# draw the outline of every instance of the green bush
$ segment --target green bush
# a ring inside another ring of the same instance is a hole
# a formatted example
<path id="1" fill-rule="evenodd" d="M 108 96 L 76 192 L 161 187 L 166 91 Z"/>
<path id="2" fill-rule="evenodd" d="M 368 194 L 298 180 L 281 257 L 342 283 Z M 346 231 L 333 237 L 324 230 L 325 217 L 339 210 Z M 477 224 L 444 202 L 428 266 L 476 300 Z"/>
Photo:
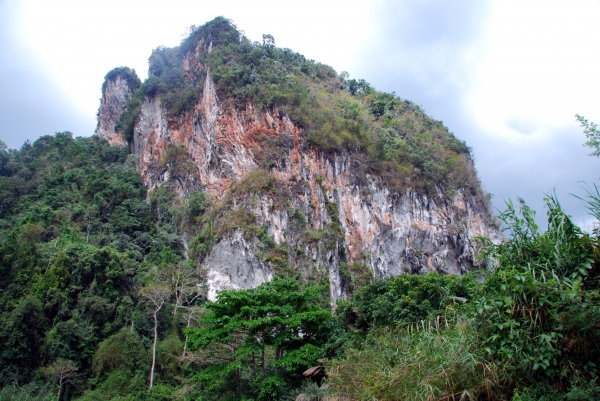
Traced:
<path id="1" fill-rule="evenodd" d="M 116 80 L 119 76 L 125 79 L 132 93 L 135 93 L 140 86 L 141 82 L 134 69 L 131 69 L 127 67 L 117 67 L 108 72 L 104 78 L 104 81 L 102 87 L 102 94 L 104 95 L 105 93 L 107 82 L 110 81 Z"/>
<path id="2" fill-rule="evenodd" d="M 600 298 L 598 294 L 598 238 L 583 231 L 570 220 L 554 197 L 550 196 L 545 200 L 548 211 L 548 229 L 542 233 L 535 222 L 535 214 L 521 199 L 519 213 L 509 201 L 507 211 L 499 215 L 511 232 L 511 238 L 504 243 L 496 245 L 487 242 L 487 258 L 496 268 L 483 285 L 483 296 L 476 301 L 477 330 L 481 333 L 482 345 L 491 359 L 504 366 L 510 372 L 514 387 L 542 388 L 547 384 L 564 393 L 566 389 L 578 387 L 579 383 L 593 382 L 597 384 L 597 362 L 600 358 L 600 339 L 597 326 L 600 321 Z M 597 199 L 592 199 L 591 209 L 599 211 Z"/>
<path id="3" fill-rule="evenodd" d="M 142 99 L 139 89 L 135 96 L 128 100 L 124 106 L 124 110 L 114 127 L 116 132 L 121 132 L 123 139 L 129 143 L 133 140 L 133 131 L 138 117 L 141 110 L 142 103 Z"/>
<path id="4" fill-rule="evenodd" d="M 403 327 L 376 330 L 368 336 L 360 348 L 347 350 L 343 358 L 335 359 L 328 365 L 327 382 L 335 395 L 364 400 L 452 400 L 503 399 L 498 391 L 503 375 L 503 371 L 493 364 L 487 363 L 476 345 L 477 332 L 473 329 L 471 320 L 461 320 L 448 322 L 446 318 Z"/>
<path id="5" fill-rule="evenodd" d="M 336 313 L 349 325 L 366 330 L 372 327 L 392 326 L 401 323 L 416 323 L 427 319 L 432 315 L 445 315 L 449 312 L 453 314 L 465 301 L 472 300 L 476 287 L 476 281 L 471 276 L 440 275 L 433 272 L 425 276 L 405 274 L 378 281 L 359 289 L 352 297 L 350 301 L 339 303 Z"/>
<path id="6" fill-rule="evenodd" d="M 101 375 L 108 374 L 117 368 L 122 370 L 127 369 L 132 373 L 143 367 L 146 357 L 146 353 L 140 342 L 139 336 L 128 328 L 123 328 L 120 331 L 104 340 L 99 344 L 94 356 L 93 364 L 93 368 L 97 375 Z"/>

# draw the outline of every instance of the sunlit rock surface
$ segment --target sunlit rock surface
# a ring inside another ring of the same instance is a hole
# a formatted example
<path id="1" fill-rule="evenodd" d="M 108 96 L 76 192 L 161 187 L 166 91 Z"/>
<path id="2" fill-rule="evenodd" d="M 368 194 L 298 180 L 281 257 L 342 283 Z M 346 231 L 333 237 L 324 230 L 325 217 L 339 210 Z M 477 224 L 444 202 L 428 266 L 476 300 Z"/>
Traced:
<path id="1" fill-rule="evenodd" d="M 293 123 L 287 115 L 276 110 L 260 111 L 249 103 L 242 110 L 226 107 L 220 103 L 208 68 L 197 62 L 192 51 L 182 63 L 188 72 L 205 72 L 203 91 L 191 110 L 178 115 L 169 115 L 160 96 L 144 99 L 129 148 L 137 157 L 137 166 L 148 189 L 163 185 L 170 176 L 180 196 L 194 190 L 204 190 L 220 201 L 232 183 L 258 167 L 257 154 L 260 150 L 257 134 L 280 138 L 280 153 L 271 161 L 271 171 L 288 190 L 289 206 L 285 209 L 273 208 L 273 199 L 264 196 L 247 203 L 260 224 L 266 224 L 275 244 L 284 243 L 298 255 L 288 261 L 306 279 L 316 276 L 328 278 L 332 301 L 347 297 L 339 265 L 345 257 L 348 264 L 362 262 L 371 270 L 374 279 L 407 273 L 423 273 L 431 271 L 442 273 L 461 274 L 474 265 L 477 234 L 499 241 L 500 236 L 485 205 L 478 197 L 460 190 L 450 194 L 444 192 L 442 182 L 437 187 L 437 193 L 429 196 L 407 188 L 398 193 L 390 189 L 380 178 L 366 174 L 359 167 L 364 161 L 360 154 L 339 153 L 335 155 L 321 153 L 307 146 L 301 129 Z M 256 254 L 260 251 L 256 238 L 246 240 L 239 232 L 229 238 L 225 238 L 213 247 L 211 253 L 197 264 L 205 272 L 210 300 L 222 289 L 239 289 L 255 287 L 272 278 L 276 272 Z M 125 144 L 125 139 L 113 130 L 124 104 L 131 95 L 123 79 L 108 84 L 100 107 L 97 132 L 114 144 Z M 291 211 L 300 211 L 306 220 L 306 226 L 315 233 L 332 223 L 326 206 L 333 203 L 337 209 L 343 232 L 343 240 L 327 246 L 311 240 L 293 227 Z M 184 147 L 193 168 L 188 173 L 174 176 L 169 165 L 160 164 L 169 146 Z"/>

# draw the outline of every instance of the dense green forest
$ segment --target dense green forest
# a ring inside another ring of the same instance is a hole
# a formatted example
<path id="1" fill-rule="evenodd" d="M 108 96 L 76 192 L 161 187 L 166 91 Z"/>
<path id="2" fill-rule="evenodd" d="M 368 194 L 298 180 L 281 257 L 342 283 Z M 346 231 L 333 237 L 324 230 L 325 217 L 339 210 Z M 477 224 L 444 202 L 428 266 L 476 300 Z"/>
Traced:
<path id="1" fill-rule="evenodd" d="M 216 302 L 206 303 L 204 289 L 198 286 L 196 266 L 187 259 L 180 235 L 182 226 L 196 224 L 212 208 L 210 199 L 203 194 L 192 194 L 180 201 L 166 190 L 148 194 L 135 170 L 132 156 L 97 137 L 73 139 L 70 133 L 61 133 L 26 144 L 19 150 L 0 150 L 0 249 L 1 265 L 0 342 L 1 400 L 32 399 L 136 399 L 159 400 L 294 399 L 303 393 L 306 400 L 335 394 L 357 399 L 393 400 L 398 399 L 596 399 L 600 394 L 597 372 L 600 355 L 600 301 L 598 291 L 598 232 L 586 233 L 573 224 L 553 196 L 547 199 L 548 228 L 542 231 L 535 223 L 534 212 L 520 201 L 518 210 L 511 204 L 501 216 L 511 236 L 499 246 L 482 240 L 489 269 L 474 276 L 405 275 L 364 285 L 332 312 L 321 287 L 286 276 L 251 290 L 221 292 Z M 600 193 L 590 193 L 589 208 L 597 217 L 600 213 Z M 306 378 L 302 372 L 321 365 L 317 375 Z"/>
<path id="2" fill-rule="evenodd" d="M 355 275 L 350 298 L 331 311 L 326 280 L 303 281 L 290 270 L 266 230 L 248 222 L 264 247 L 265 259 L 281 260 L 275 279 L 252 290 L 222 291 L 215 302 L 208 302 L 197 258 L 249 216 L 227 213 L 228 202 L 248 185 L 277 194 L 271 175 L 258 172 L 233 186 L 220 204 L 202 191 L 179 198 L 168 183 L 148 193 L 135 169 L 136 157 L 98 137 L 76 138 L 66 131 L 27 143 L 19 151 L 0 146 L 0 401 L 9 400 L 447 400 L 594 400 L 600 398 L 598 372 L 600 356 L 600 231 L 584 232 L 571 221 L 553 195 L 546 199 L 547 228 L 537 226 L 534 213 L 521 199 L 500 215 L 506 229 L 506 240 L 499 245 L 480 237 L 483 269 L 464 275 L 403 275 L 372 283 L 370 274 Z M 125 75 L 135 93 L 117 125 L 129 140 L 144 96 L 162 96 L 173 117 L 188 110 L 201 94 L 203 78 L 184 71 L 182 60 L 202 40 L 213 44 L 197 57 L 209 66 L 220 98 L 234 108 L 252 101 L 261 108 L 283 110 L 304 129 L 307 144 L 328 153 L 344 149 L 364 155 L 366 172 L 379 175 L 394 185 L 409 185 L 426 190 L 432 183 L 443 182 L 450 188 L 479 188 L 465 161 L 471 151 L 439 122 L 428 118 L 420 108 L 391 94 L 377 92 L 365 81 L 351 79 L 287 49 L 275 48 L 273 38 L 266 34 L 262 44 L 248 42 L 227 19 L 219 18 L 193 30 L 178 48 L 157 48 L 150 58 L 150 77 L 142 84 L 130 69 L 115 69 L 106 76 Z M 593 216 L 600 220 L 600 192 L 595 186 L 586 201 Z M 591 146 L 597 149 L 600 136 L 595 125 L 580 117 Z M 162 162 L 185 168 L 185 156 L 172 147 Z M 278 154 L 278 142 L 264 137 L 265 164 Z M 340 228 L 332 224 L 324 235 L 338 235 Z"/>

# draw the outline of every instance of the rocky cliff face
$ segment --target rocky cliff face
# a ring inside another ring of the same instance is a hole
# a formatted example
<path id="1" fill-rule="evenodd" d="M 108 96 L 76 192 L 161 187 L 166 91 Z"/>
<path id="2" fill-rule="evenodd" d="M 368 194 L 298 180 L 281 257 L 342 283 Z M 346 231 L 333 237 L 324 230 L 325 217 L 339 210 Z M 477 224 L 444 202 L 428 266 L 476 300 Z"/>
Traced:
<path id="1" fill-rule="evenodd" d="M 182 62 L 186 73 L 203 73 L 202 91 L 188 110 L 173 115 L 165 105 L 164 95 L 145 96 L 134 126 L 130 149 L 137 157 L 138 168 L 147 187 L 152 189 L 170 182 L 182 197 L 190 191 L 203 190 L 232 210 L 244 210 L 273 242 L 267 251 L 261 236 L 246 232 L 240 227 L 229 231 L 198 262 L 198 269 L 204 269 L 209 298 L 213 299 L 219 290 L 252 288 L 280 273 L 281 260 L 306 279 L 328 280 L 332 302 L 345 296 L 360 279 L 381 278 L 407 273 L 435 272 L 461 274 L 474 265 L 476 235 L 499 239 L 499 234 L 482 199 L 466 189 L 445 191 L 443 182 L 427 193 L 408 188 L 393 187 L 379 176 L 367 173 L 361 167 L 365 161 L 362 153 L 349 151 L 323 152 L 307 145 L 302 129 L 278 108 L 259 109 L 249 102 L 244 108 L 227 106 L 218 97 L 209 67 L 198 62 L 196 55 L 210 47 L 200 42 L 194 52 L 190 52 Z M 118 77 L 108 81 L 99 112 L 97 133 L 115 144 L 126 144 L 125 139 L 113 129 L 126 102 L 133 92 L 126 81 Z M 175 153 L 183 156 L 186 163 L 176 162 Z M 225 212 L 221 219 L 235 219 Z M 465 155 L 467 164 L 472 165 L 470 158 Z"/>
<path id="2" fill-rule="evenodd" d="M 104 88 L 100 107 L 97 115 L 98 119 L 98 124 L 95 132 L 100 136 L 108 140 L 110 144 L 126 146 L 127 142 L 124 139 L 121 133 L 115 131 L 115 126 L 124 110 L 125 105 L 128 100 L 132 98 L 137 88 L 135 87 L 132 88 L 124 75 L 119 74 L 111 79 L 107 79 Z"/>

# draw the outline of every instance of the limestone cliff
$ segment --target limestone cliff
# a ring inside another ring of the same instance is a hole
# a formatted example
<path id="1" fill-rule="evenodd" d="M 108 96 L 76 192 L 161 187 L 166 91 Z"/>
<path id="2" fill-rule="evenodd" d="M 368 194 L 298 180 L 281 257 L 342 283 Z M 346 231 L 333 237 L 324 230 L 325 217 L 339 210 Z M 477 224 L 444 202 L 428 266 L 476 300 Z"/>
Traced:
<path id="1" fill-rule="evenodd" d="M 140 84 L 135 71 L 125 67 L 121 67 L 113 70 L 106 76 L 102 91 L 101 104 L 97 115 L 98 121 L 96 132 L 99 136 L 107 139 L 110 144 L 121 145 L 126 145 L 127 143 L 122 136 L 122 132 L 118 132 L 115 127 L 124 111 L 126 103 L 133 97 Z"/>
<path id="2" fill-rule="evenodd" d="M 417 186 L 367 168 L 372 161 L 363 149 L 342 146 L 338 149 L 322 148 L 307 140 L 307 130 L 290 115 L 294 107 L 260 106 L 254 101 L 232 102 L 216 88 L 211 67 L 211 54 L 215 32 L 199 36 L 192 44 L 184 42 L 178 51 L 181 71 L 189 95 L 184 106 L 174 107 L 173 91 L 151 89 L 165 73 L 159 70 L 151 56 L 151 82 L 143 85 L 137 96 L 141 102 L 131 124 L 131 139 L 114 128 L 136 90 L 119 74 L 107 78 L 98 117 L 97 133 L 115 144 L 126 144 L 137 157 L 137 167 L 149 189 L 170 183 L 182 197 L 193 191 L 207 191 L 221 208 L 214 216 L 214 224 L 229 224 L 206 253 L 198 256 L 198 269 L 204 271 L 210 299 L 221 289 L 254 287 L 278 274 L 300 274 L 306 279 L 319 279 L 329 281 L 332 302 L 343 297 L 362 281 L 406 273 L 435 272 L 461 274 L 474 265 L 476 235 L 499 239 L 499 234 L 475 177 L 470 154 L 443 150 L 469 174 L 470 185 L 452 187 L 444 181 Z M 237 223 L 243 215 L 256 228 L 252 231 Z M 343 82 L 336 76 L 327 82 Z M 382 120 L 376 111 L 372 121 Z"/>

